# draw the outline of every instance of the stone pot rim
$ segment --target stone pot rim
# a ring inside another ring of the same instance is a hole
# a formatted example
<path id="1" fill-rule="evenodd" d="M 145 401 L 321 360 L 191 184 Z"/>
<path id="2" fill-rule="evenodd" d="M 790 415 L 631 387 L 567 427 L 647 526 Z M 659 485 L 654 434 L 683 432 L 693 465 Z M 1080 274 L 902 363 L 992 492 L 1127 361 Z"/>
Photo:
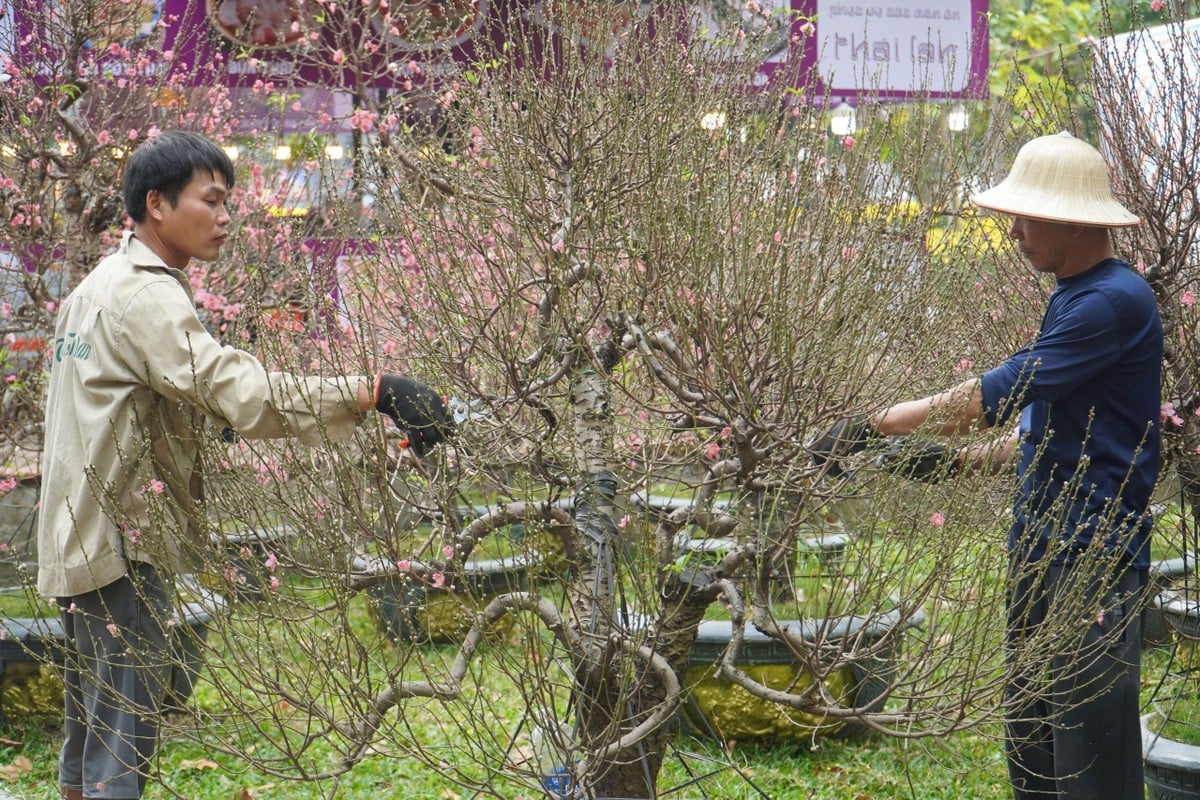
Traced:
<path id="1" fill-rule="evenodd" d="M 1164 737 L 1150 729 L 1149 723 L 1152 718 L 1158 715 L 1156 711 L 1141 717 L 1142 746 L 1144 759 L 1165 767 L 1195 771 L 1200 769 L 1200 746 L 1186 744 Z"/>
<path id="2" fill-rule="evenodd" d="M 240 530 L 227 533 L 216 533 L 211 535 L 210 540 L 214 545 L 269 544 L 285 540 L 297 538 L 300 534 L 299 530 L 293 526 L 285 524 L 280 525 Z"/>
<path id="3" fill-rule="evenodd" d="M 1200 595 L 1193 597 L 1186 597 L 1176 590 L 1164 589 L 1155 594 L 1152 601 L 1155 608 L 1165 613 L 1181 616 L 1200 617 Z"/>
<path id="4" fill-rule="evenodd" d="M 894 608 L 882 614 L 866 617 L 851 615 L 793 620 L 778 620 L 779 625 L 810 643 L 823 639 L 837 640 L 863 634 L 872 637 L 880 637 L 889 633 L 898 627 L 909 628 L 918 627 L 924 623 L 925 615 L 920 608 L 909 610 Z M 700 643 L 713 643 L 730 640 L 733 629 L 733 620 L 704 620 L 699 624 L 695 642 Z M 772 641 L 776 639 L 755 628 L 752 622 L 746 620 L 743 641 L 747 643 Z"/>
<path id="5" fill-rule="evenodd" d="M 1153 577 L 1182 577 L 1197 568 L 1197 559 L 1193 558 L 1175 557 L 1176 558 L 1161 559 L 1151 563 L 1150 572 Z"/>

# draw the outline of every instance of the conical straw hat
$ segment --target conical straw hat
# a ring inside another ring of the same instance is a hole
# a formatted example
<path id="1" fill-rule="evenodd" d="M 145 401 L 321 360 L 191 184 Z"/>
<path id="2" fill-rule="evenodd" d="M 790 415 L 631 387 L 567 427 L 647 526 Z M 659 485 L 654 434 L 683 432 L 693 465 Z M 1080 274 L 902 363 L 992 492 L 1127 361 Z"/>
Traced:
<path id="1" fill-rule="evenodd" d="M 1034 138 L 1020 149 L 1008 176 L 997 186 L 973 196 L 971 201 L 980 207 L 1015 216 L 1098 227 L 1120 227 L 1138 225 L 1140 220 L 1113 197 L 1103 156 L 1092 146 L 1066 132 Z"/>

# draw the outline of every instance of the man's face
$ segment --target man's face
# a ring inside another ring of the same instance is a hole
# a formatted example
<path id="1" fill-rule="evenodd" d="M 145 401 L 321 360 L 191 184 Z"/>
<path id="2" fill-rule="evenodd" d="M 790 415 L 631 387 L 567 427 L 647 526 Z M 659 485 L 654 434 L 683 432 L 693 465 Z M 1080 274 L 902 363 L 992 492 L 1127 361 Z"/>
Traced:
<path id="1" fill-rule="evenodd" d="M 152 193 L 149 199 L 152 212 L 158 215 L 158 237 L 165 250 L 164 260 L 168 265 L 183 269 L 193 257 L 202 261 L 213 261 L 218 257 L 220 249 L 227 239 L 231 219 L 225 207 L 228 191 L 224 176 L 196 170 L 191 180 L 182 190 L 174 207 L 164 198 Z"/>
<path id="2" fill-rule="evenodd" d="M 1076 247 L 1074 232 L 1078 226 L 1065 223 L 1054 222 L 1023 217 L 1014 217 L 1008 234 L 1016 243 L 1020 252 L 1037 271 L 1059 275 L 1067 265 L 1069 256 Z"/>

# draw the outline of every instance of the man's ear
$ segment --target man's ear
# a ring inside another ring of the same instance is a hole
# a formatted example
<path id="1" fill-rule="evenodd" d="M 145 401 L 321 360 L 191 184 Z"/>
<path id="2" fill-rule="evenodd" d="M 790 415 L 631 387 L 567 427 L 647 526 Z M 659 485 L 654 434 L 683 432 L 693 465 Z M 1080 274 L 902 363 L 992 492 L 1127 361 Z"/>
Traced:
<path id="1" fill-rule="evenodd" d="M 157 221 L 162 221 L 165 213 L 165 209 L 168 204 L 168 200 L 163 193 L 157 190 L 149 190 L 146 196 L 146 211 L 147 215 Z"/>

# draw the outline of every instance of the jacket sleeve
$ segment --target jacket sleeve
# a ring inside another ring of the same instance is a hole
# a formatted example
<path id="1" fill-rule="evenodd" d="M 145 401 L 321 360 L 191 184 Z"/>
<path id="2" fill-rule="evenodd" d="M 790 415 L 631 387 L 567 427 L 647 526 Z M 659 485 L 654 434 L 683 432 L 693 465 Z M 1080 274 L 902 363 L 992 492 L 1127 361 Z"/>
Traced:
<path id="1" fill-rule="evenodd" d="M 138 374 L 159 395 L 194 406 L 207 416 L 227 423 L 246 438 L 295 437 L 306 443 L 318 443 L 324 438 L 346 440 L 363 417 L 357 409 L 357 385 L 367 377 L 320 378 L 268 371 L 251 353 L 218 343 L 201 323 L 185 290 L 171 279 L 151 283 L 136 293 L 121 316 L 121 327 L 116 333 L 117 350 L 130 370 Z"/>
<path id="2" fill-rule="evenodd" d="M 1057 312 L 1054 323 L 1040 334 L 1036 340 L 981 377 L 981 387 L 985 420 L 992 426 L 1004 423 L 1017 411 L 1037 399 L 1057 402 L 1112 366 L 1121 355 L 1122 341 L 1120 321 L 1109 299 L 1100 292 L 1086 292 Z"/>

